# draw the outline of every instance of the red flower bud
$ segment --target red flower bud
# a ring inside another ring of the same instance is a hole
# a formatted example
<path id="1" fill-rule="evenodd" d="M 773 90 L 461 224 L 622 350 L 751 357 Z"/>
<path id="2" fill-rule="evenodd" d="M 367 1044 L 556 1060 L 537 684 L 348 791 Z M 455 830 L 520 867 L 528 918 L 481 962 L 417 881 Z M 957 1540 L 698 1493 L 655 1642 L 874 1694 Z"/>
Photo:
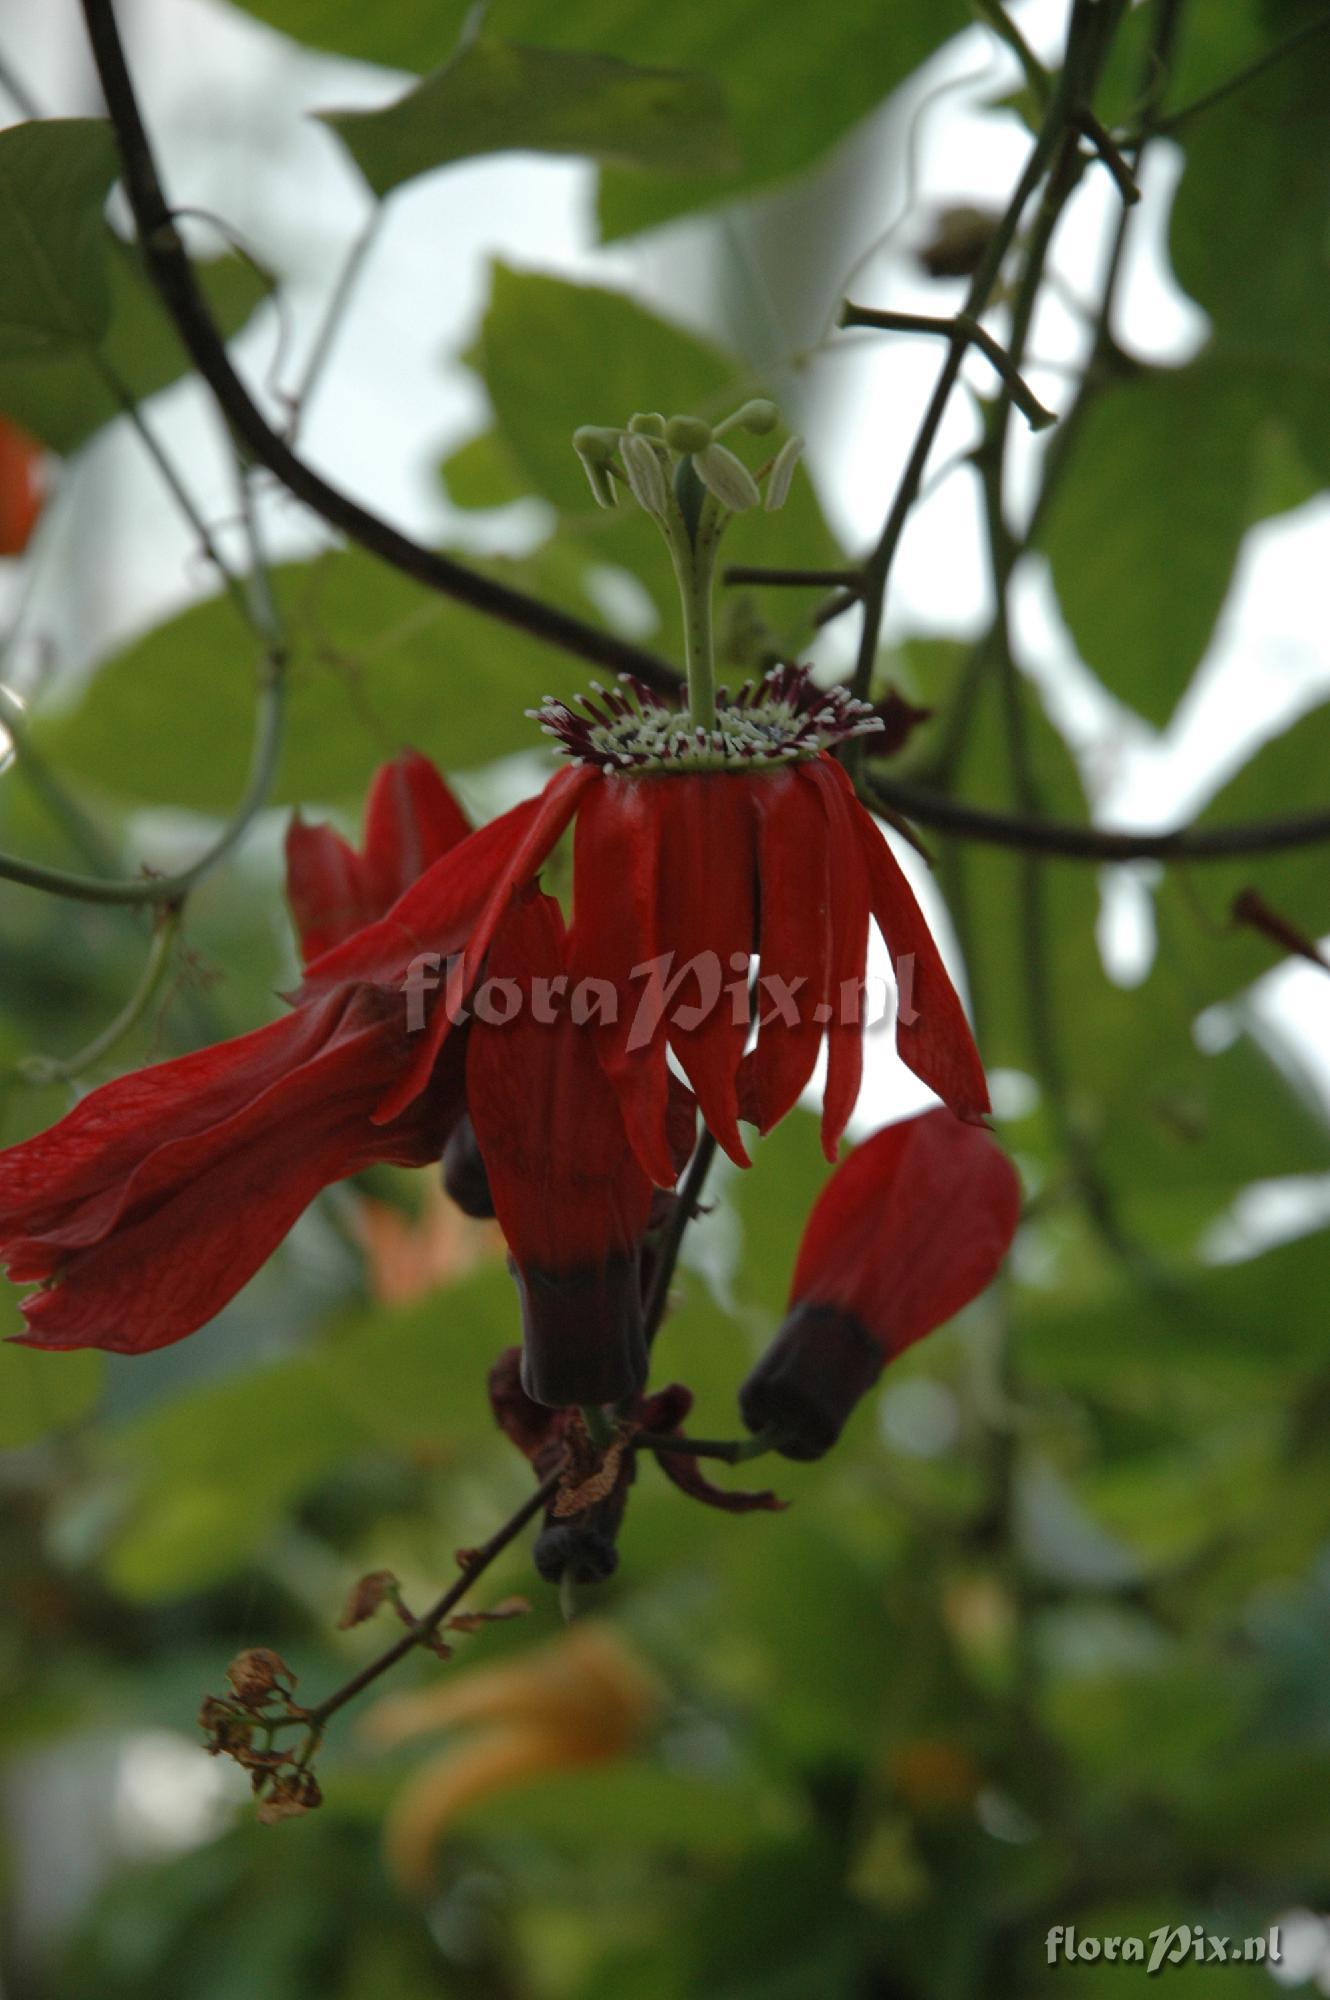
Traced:
<path id="1" fill-rule="evenodd" d="M 885 1128 L 852 1152 L 834 1172 L 808 1219 L 795 1268 L 788 1315 L 779 1334 L 740 1389 L 740 1412 L 751 1431 L 771 1433 L 776 1447 L 791 1458 L 819 1458 L 835 1443 L 850 1413 L 889 1360 L 959 1311 L 993 1280 L 1019 1220 L 1020 1194 L 1015 1169 L 986 1132 L 939 1109 Z"/>

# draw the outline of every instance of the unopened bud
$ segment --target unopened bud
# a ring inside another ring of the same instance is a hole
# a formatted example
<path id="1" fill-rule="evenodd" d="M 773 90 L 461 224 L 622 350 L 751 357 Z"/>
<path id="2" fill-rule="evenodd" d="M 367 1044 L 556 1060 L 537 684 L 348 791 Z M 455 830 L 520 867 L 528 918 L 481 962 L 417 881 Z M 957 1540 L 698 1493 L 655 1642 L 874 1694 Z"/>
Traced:
<path id="1" fill-rule="evenodd" d="M 751 473 L 727 447 L 713 442 L 695 454 L 693 460 L 699 477 L 714 496 L 731 512 L 739 512 L 760 505 L 761 493 Z"/>
<path id="2" fill-rule="evenodd" d="M 779 410 L 773 401 L 763 398 L 750 400 L 741 406 L 728 421 L 725 428 L 739 427 L 754 435 L 764 435 L 770 433 L 779 421 Z"/>
<path id="3" fill-rule="evenodd" d="M 691 416 L 681 415 L 670 418 L 665 425 L 664 434 L 665 441 L 673 450 L 687 455 L 699 453 L 712 443 L 714 434 L 711 426 L 704 421 Z"/>
<path id="4" fill-rule="evenodd" d="M 792 435 L 783 445 L 774 460 L 767 478 L 764 505 L 766 511 L 775 512 L 783 506 L 789 493 L 795 468 L 802 456 L 804 441 L 800 435 Z"/>
<path id="5" fill-rule="evenodd" d="M 630 417 L 628 427 L 630 433 L 652 438 L 660 441 L 664 440 L 666 427 L 664 418 L 661 414 L 652 412 L 643 413 L 637 412 Z"/>
<path id="6" fill-rule="evenodd" d="M 608 510 L 618 505 L 614 482 L 609 468 L 618 444 L 618 433 L 605 427 L 581 426 L 573 435 L 573 447 L 581 462 L 598 505 Z"/>
<path id="7" fill-rule="evenodd" d="M 800 1304 L 792 1310 L 773 1342 L 740 1388 L 739 1405 L 744 1423 L 751 1431 L 768 1435 L 775 1450 L 800 1461 L 820 1458 L 834 1445 L 856 1404 L 880 1377 L 885 1359 L 882 1349 L 854 1316 L 832 1305 Z"/>
<path id="8" fill-rule="evenodd" d="M 646 511 L 658 517 L 663 517 L 668 507 L 668 493 L 664 474 L 656 447 L 643 436 L 631 432 L 622 439 L 622 459 L 630 488 L 639 505 Z"/>

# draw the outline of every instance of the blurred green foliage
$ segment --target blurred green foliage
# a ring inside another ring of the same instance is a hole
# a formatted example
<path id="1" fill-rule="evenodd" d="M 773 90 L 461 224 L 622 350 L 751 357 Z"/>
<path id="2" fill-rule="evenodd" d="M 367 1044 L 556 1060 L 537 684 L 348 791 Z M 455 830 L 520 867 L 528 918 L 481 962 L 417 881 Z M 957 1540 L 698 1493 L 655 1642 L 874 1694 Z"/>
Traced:
<path id="1" fill-rule="evenodd" d="M 15 1920 L 0 1940 L 6 2000 L 844 2000 L 1101 1999 L 1140 1971 L 1045 1956 L 1052 1925 L 1092 1938 L 1182 1924 L 1238 1939 L 1330 1898 L 1325 1841 L 1330 1755 L 1330 1350 L 1326 1337 L 1326 1108 L 1247 1002 L 1277 948 L 1228 916 L 1248 884 L 1311 938 L 1330 931 L 1325 847 L 1169 870 L 1153 894 L 1156 953 L 1135 990 L 1105 976 L 1092 869 L 940 841 L 938 864 L 988 1062 L 1014 1085 L 999 1130 L 1025 1173 L 1030 1216 L 1003 1284 L 896 1366 L 823 1464 L 716 1472 L 719 1483 L 774 1483 L 790 1508 L 744 1519 L 703 1512 L 643 1465 L 603 1609 L 668 1689 L 658 1728 L 630 1760 L 538 1781 L 478 1804 L 448 1832 L 425 1907 L 393 1886 L 380 1857 L 383 1816 L 420 1753 L 372 1751 L 342 1717 L 322 1761 L 328 1804 L 299 1823 L 260 1830 L 202 1757 L 155 1794 L 141 1774 L 162 1731 L 189 1745 L 194 1707 L 242 1645 L 279 1647 L 314 1698 L 368 1659 L 389 1628 L 334 1629 L 356 1576 L 389 1566 L 420 1605 L 529 1489 L 529 1471 L 493 1430 L 483 1384 L 517 1317 L 498 1255 L 403 1306 L 377 1298 L 357 1233 L 364 1189 L 335 1190 L 208 1333 L 143 1360 L 0 1349 L 1 1746 L 9 1759 L 5 1906 L 17 1921 L 57 1878 L 84 1885 L 38 1935 Z M 1039 539 L 1084 663 L 1122 703 L 1161 724 L 1207 660 L 1249 526 L 1295 505 L 1330 478 L 1326 388 L 1326 34 L 1173 129 L 1184 167 L 1167 237 L 1174 274 L 1209 322 L 1194 359 L 1165 370 L 1118 356 L 1072 439 Z M 644 400 L 715 416 L 757 389 L 744 363 L 621 294 L 499 266 L 470 351 L 490 420 L 442 466 L 448 496 L 469 510 L 527 501 L 533 547 L 494 571 L 594 620 L 606 577 L 638 579 L 654 646 L 678 653 L 678 616 L 647 522 L 595 509 L 567 440 L 577 421 L 621 422 Z M 967 19 L 957 6 L 534 5 L 513 0 L 489 24 L 513 42 L 705 74 L 670 144 L 702 117 L 700 176 L 606 170 L 599 209 L 609 236 L 771 186 L 813 164 Z M 290 727 L 273 801 L 352 812 L 373 764 L 408 740 L 487 788 L 493 763 L 534 746 L 526 706 L 588 677 L 350 549 L 278 570 L 292 646 Z M 37 713 L 34 763 L 0 777 L 0 845 L 58 865 L 135 864 L 167 823 L 136 818 L 145 805 L 225 815 L 245 780 L 259 647 L 230 599 L 197 604 L 104 658 L 76 702 Z M 186 363 L 128 251 L 102 219 L 115 159 L 103 124 L 82 119 L 0 133 L 0 408 L 73 455 L 131 398 L 174 382 Z M 752 1174 L 722 1177 L 661 1344 L 659 1376 L 693 1386 L 699 1434 L 735 1430 L 734 1387 L 780 1318 L 799 1231 L 827 1169 L 803 1111 L 760 1145 Z M 100 1031 L 132 988 L 148 938 L 142 918 L 4 889 L 0 1137 L 7 1145 L 59 1117 L 72 1091 L 23 1079 L 24 1054 L 70 1055 Z M 1010 697 L 986 652 L 955 639 L 902 643 L 890 662 L 938 715 L 909 746 L 910 773 L 980 805 L 1086 818 L 1076 760 L 1029 685 L 1017 688 L 1024 758 L 1013 772 Z M 166 997 L 83 1082 L 255 1025 L 293 973 L 269 842 L 199 888 Z M 449 59 L 464 9 L 409 0 L 256 0 L 247 11 L 317 47 L 429 73 Z M 471 151 L 557 140 L 618 161 L 623 141 L 594 102 L 574 130 L 516 97 L 445 133 L 437 92 L 398 111 L 397 153 L 364 157 L 377 187 Z M 1195 0 L 1184 14 L 1165 116 L 1220 85 L 1315 17 L 1302 4 Z M 1330 707 L 1322 704 L 1253 750 L 1203 811 L 1217 825 L 1325 806 Z M 532 1618 L 459 1639 L 456 1663 L 409 1662 L 403 1684 L 521 1658 L 559 1619 L 520 1545 L 497 1564 L 478 1600 L 530 1593 Z M 802 475 L 784 512 L 735 523 L 733 560 L 822 566 L 843 560 Z M 1234 1203 L 1273 1178 L 1321 1199 L 1282 1241 L 1232 1245 Z M 1125 128 L 1139 115 L 1141 55 L 1165 0 L 1128 14 L 1101 108 Z M 1269 1995 L 1263 1968 L 1183 1965 L 1165 1977 L 1198 2000 Z M 232 259 L 204 276 L 220 323 L 238 329 L 266 283 Z M 767 591 L 753 599 L 760 642 L 805 643 L 807 602 Z M 150 1829 L 130 1836 L 106 1803 L 105 1746 Z M 418 1187 L 381 1175 L 371 1191 L 427 1226 Z M 1232 1005 L 1227 1038 L 1195 1028 L 1216 1001 Z M 733 125 L 743 166 L 713 173 Z M 52 814 L 44 767 L 74 807 Z"/>

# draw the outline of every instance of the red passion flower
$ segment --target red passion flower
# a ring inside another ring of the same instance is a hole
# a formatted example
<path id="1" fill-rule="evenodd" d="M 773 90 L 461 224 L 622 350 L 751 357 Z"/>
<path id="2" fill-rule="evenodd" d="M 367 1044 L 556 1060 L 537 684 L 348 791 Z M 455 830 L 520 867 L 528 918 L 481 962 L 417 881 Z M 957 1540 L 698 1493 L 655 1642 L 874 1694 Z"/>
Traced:
<path id="1" fill-rule="evenodd" d="M 345 978 L 397 979 L 444 987 L 437 968 L 447 958 L 449 1004 L 434 1004 L 413 1060 L 375 1115 L 390 1120 L 426 1085 L 513 895 L 532 880 L 571 821 L 576 820 L 570 974 L 601 997 L 596 1031 L 601 1063 L 617 1091 L 628 1136 L 645 1172 L 661 1187 L 673 1186 L 667 1051 L 672 1049 L 715 1136 L 737 1164 L 749 1164 L 737 1121 L 743 1116 L 765 1133 L 790 1109 L 811 1075 L 824 1037 L 829 1048 L 822 1139 L 831 1159 L 859 1092 L 863 1032 L 859 1006 L 871 915 L 888 943 L 901 993 L 896 1032 L 901 1057 L 962 1119 L 979 1120 L 989 1108 L 983 1071 L 965 1015 L 911 890 L 883 835 L 828 749 L 879 721 L 841 689 L 820 690 L 804 669 L 781 668 L 732 697 L 719 694 L 717 730 L 697 732 L 642 687 L 596 692 L 579 714 L 551 700 L 538 712 L 543 726 L 576 758 L 540 794 L 484 828 L 428 871 L 384 918 L 309 965 L 308 991 Z M 756 965 L 757 1042 L 750 1052 L 750 970 Z"/>
<path id="2" fill-rule="evenodd" d="M 1019 1219 L 1020 1193 L 1016 1171 L 984 1129 L 961 1123 L 942 1109 L 887 1126 L 851 1152 L 832 1175 L 811 1214 L 798 1252 L 785 1324 L 740 1391 L 740 1411 L 750 1430 L 769 1434 L 776 1448 L 793 1458 L 818 1458 L 834 1444 L 855 1404 L 873 1386 L 886 1363 L 960 1310 L 993 1280 L 1009 1247 Z"/>
<path id="3" fill-rule="evenodd" d="M 408 1026 L 397 986 L 352 979 L 327 983 L 289 1015 L 253 1033 L 107 1083 L 89 1094 L 51 1130 L 0 1154 L 0 1251 L 13 1281 L 43 1286 L 23 1301 L 27 1344 L 53 1348 L 97 1346 L 120 1352 L 144 1352 L 178 1340 L 211 1319 L 258 1269 L 320 1189 L 377 1161 L 419 1166 L 437 1158 L 462 1112 L 463 1043 L 448 1051 L 424 1089 L 392 1120 L 377 1123 L 372 1116 L 410 1057 Z M 383 767 L 370 794 L 365 855 L 356 855 L 328 829 L 300 828 L 293 841 L 289 890 L 303 940 L 341 932 L 355 908 L 376 915 L 411 869 L 465 833 L 465 821 L 431 766 L 411 754 Z"/>

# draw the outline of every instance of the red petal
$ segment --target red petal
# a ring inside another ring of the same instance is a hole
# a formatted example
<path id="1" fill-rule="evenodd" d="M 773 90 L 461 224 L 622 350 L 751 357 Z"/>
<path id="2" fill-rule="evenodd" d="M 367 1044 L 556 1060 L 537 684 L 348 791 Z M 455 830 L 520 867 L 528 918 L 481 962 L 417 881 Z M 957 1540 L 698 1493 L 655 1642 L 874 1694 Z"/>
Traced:
<path id="1" fill-rule="evenodd" d="M 0 1243 L 21 1234 L 40 1234 L 54 1219 L 119 1188 L 155 1144 L 204 1131 L 232 1115 L 237 1104 L 257 1099 L 324 1042 L 320 1020 L 304 1013 L 285 1017 L 243 1037 L 119 1078 L 93 1091 L 52 1128 L 0 1154 Z"/>
<path id="2" fill-rule="evenodd" d="M 765 1134 L 792 1108 L 813 1072 L 827 1017 L 816 1012 L 830 1001 L 830 897 L 827 817 L 817 792 L 796 770 L 765 775 L 753 784 L 753 798 L 759 815 L 760 943 L 760 1022 L 757 1046 L 745 1062 L 744 1110 Z"/>
<path id="3" fill-rule="evenodd" d="M 376 917 L 384 913 L 433 863 L 460 844 L 471 832 L 469 821 L 433 763 L 421 753 L 409 751 L 379 768 L 366 805 L 363 845 L 366 883 L 374 904 L 369 914 Z"/>
<path id="4" fill-rule="evenodd" d="M 836 1170 L 813 1209 L 802 1239 L 791 1290 L 791 1304 L 831 1305 L 854 1316 L 892 1356 L 955 1314 L 991 1281 L 1007 1251 L 1019 1220 L 1020 1190 L 1014 1167 L 983 1128 L 965 1124 L 941 1108 L 887 1127 L 853 1150 Z"/>
<path id="5" fill-rule="evenodd" d="M 464 1004 L 471 993 L 495 931 L 518 890 L 533 879 L 571 820 L 581 794 L 599 775 L 589 767 L 560 770 L 544 788 L 516 843 L 490 882 L 489 892 L 469 934 L 451 946 L 435 945 L 428 948 L 441 953 L 462 949 L 457 995 Z M 425 1088 L 452 1023 L 440 993 L 424 1031 L 417 1037 L 421 1045 L 407 1071 L 386 1095 L 374 1114 L 377 1123 L 393 1120 Z M 455 869 L 477 836 L 473 836 L 438 862 L 418 887 L 436 873 Z M 410 891 L 392 913 L 400 920 L 418 891 Z"/>
<path id="6" fill-rule="evenodd" d="M 531 890 L 517 901 L 496 935 L 486 969 L 486 984 L 503 981 L 520 1003 L 507 1025 L 490 1024 L 478 1015 L 471 1028 L 467 1067 L 467 1105 L 485 1163 L 499 1223 L 517 1260 L 554 1272 L 635 1250 L 646 1225 L 652 1187 L 630 1150 L 617 1098 L 599 1060 L 591 1024 L 575 1025 L 565 999 L 544 1010 L 557 1012 L 553 1023 L 538 1019 L 534 1002 L 553 988 L 533 989 L 534 980 L 568 978 L 559 905 L 551 898 Z"/>
<path id="7" fill-rule="evenodd" d="M 616 1091 L 629 1138 L 644 1170 L 662 1187 L 673 1187 L 677 1176 L 669 1136 L 665 1021 L 650 1019 L 650 994 L 643 987 L 641 970 L 659 955 L 656 913 L 659 845 L 658 784 L 653 780 L 606 776 L 586 794 L 579 812 L 575 840 L 574 924 L 570 941 L 570 970 L 573 981 L 607 980 L 614 995 L 618 1019 L 598 1025 L 594 1034 L 601 1063 Z"/>
<path id="8" fill-rule="evenodd" d="M 433 950 L 445 957 L 462 948 L 485 906 L 495 882 L 507 869 L 540 812 L 545 797 L 543 793 L 485 825 L 431 866 L 385 915 L 309 964 L 298 997 L 303 1000 L 348 982 L 397 983 L 414 955 Z"/>
<path id="9" fill-rule="evenodd" d="M 286 891 L 305 964 L 334 947 L 382 911 L 368 906 L 361 859 L 339 834 L 325 823 L 309 827 L 296 814 L 288 829 L 285 842 Z"/>
<path id="10" fill-rule="evenodd" d="M 531 888 L 517 899 L 495 935 L 470 1035 L 467 1063 L 467 1099 L 497 1216 L 519 1271 L 524 1327 L 524 1386 L 536 1401 L 555 1405 L 616 1400 L 637 1390 L 646 1376 L 647 1354 L 642 1323 L 638 1252 L 651 1205 L 652 1185 L 631 1150 L 615 1092 L 598 1059 L 594 1029 L 574 1021 L 566 993 L 560 1002 L 551 982 L 567 975 L 559 904 Z M 486 1021 L 483 1000 L 486 988 L 518 1005 L 504 1023 Z"/>
<path id="11" fill-rule="evenodd" d="M 180 1339 L 212 1318 L 260 1266 L 322 1187 L 377 1160 L 417 1165 L 436 1155 L 440 1135 L 422 1115 L 385 1130 L 371 1124 L 368 1112 L 399 1059 L 400 1026 L 375 996 L 353 996 L 319 1010 L 327 1045 L 310 1055 L 305 1047 L 313 1015 L 293 1015 L 276 1025 L 287 1030 L 292 1067 L 258 1099 L 247 1096 L 252 1070 L 238 1044 L 226 1045 L 233 1096 L 240 1108 L 208 1129 L 152 1147 L 115 1203 L 113 1220 L 87 1248 L 68 1242 L 96 1225 L 90 1204 L 73 1224 L 12 1245 L 12 1264 L 25 1275 L 57 1276 L 58 1283 L 24 1301 L 28 1344 L 63 1348 L 96 1345 L 120 1352 L 143 1352 Z"/>
<path id="12" fill-rule="evenodd" d="M 800 767 L 799 777 L 818 788 L 828 823 L 831 910 L 830 931 L 830 1021 L 827 1028 L 828 1065 L 822 1112 L 822 1145 L 827 1159 L 835 1161 L 837 1144 L 857 1100 L 862 1076 L 863 1034 L 859 996 L 866 968 L 869 903 L 869 888 L 851 809 L 858 810 L 851 788 L 848 799 L 843 786 L 849 783 L 842 769 L 833 759 L 823 756 Z"/>
<path id="13" fill-rule="evenodd" d="M 896 1033 L 897 1048 L 904 1062 L 962 1119 L 979 1120 L 991 1109 L 984 1071 L 965 1013 L 917 901 L 881 830 L 853 795 L 849 779 L 842 773 L 847 808 L 853 819 L 867 867 L 874 917 L 890 951 L 900 996 Z"/>
<path id="14" fill-rule="evenodd" d="M 747 972 L 756 941 L 756 839 L 754 786 L 764 781 L 743 774 L 665 776 L 651 781 L 659 800 L 661 857 L 657 896 L 660 943 L 675 955 L 668 978 L 674 982 L 691 967 L 668 1004 L 668 1039 L 696 1092 L 705 1121 L 724 1150 L 740 1167 L 751 1164 L 738 1129 L 737 1077 L 749 1031 Z M 682 1026 L 678 1013 L 697 1006 L 704 1010 L 697 1026 Z"/>
<path id="15" fill-rule="evenodd" d="M 771 1489 L 756 1492 L 719 1488 L 702 1473 L 697 1459 L 681 1452 L 663 1451 L 656 1454 L 656 1460 L 661 1469 L 676 1487 L 691 1497 L 720 1510 L 736 1514 L 758 1511 L 783 1511 L 787 1505 Z"/>

